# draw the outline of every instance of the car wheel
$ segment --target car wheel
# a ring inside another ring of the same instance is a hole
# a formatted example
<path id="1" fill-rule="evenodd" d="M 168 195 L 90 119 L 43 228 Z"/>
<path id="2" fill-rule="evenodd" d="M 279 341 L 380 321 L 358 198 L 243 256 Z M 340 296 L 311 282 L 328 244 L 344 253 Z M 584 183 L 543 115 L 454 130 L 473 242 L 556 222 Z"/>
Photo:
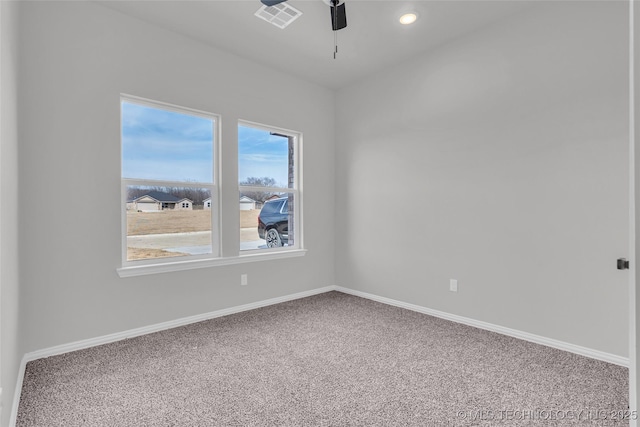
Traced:
<path id="1" fill-rule="evenodd" d="M 270 228 L 272 229 L 267 230 L 265 234 L 265 239 L 267 247 L 271 248 L 274 247 L 281 247 L 282 245 L 282 241 L 279 234 L 275 228 Z"/>

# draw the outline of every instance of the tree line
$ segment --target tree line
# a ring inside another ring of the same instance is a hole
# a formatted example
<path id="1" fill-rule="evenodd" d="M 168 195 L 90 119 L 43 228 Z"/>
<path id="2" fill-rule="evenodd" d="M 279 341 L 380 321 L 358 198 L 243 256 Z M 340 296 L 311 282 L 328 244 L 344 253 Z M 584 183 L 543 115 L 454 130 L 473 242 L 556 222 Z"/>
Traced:
<path id="1" fill-rule="evenodd" d="M 204 200 L 211 197 L 210 191 L 207 189 L 187 187 L 173 187 L 155 186 L 151 187 L 145 186 L 130 186 L 127 191 L 127 200 L 131 201 L 147 194 L 152 191 L 156 191 L 170 194 L 180 199 L 186 198 L 192 201 L 194 205 L 202 205 Z M 240 183 L 240 185 L 264 187 L 277 187 L 278 185 L 274 178 L 266 177 L 250 177 Z M 266 191 L 241 191 L 240 196 L 245 196 L 250 198 L 261 204 L 265 202 L 270 197 L 278 193 Z"/>
<path id="2" fill-rule="evenodd" d="M 210 192 L 208 189 L 186 187 L 162 187 L 158 186 L 152 187 L 128 187 L 127 194 L 127 200 L 133 200 L 145 195 L 153 191 L 164 192 L 180 199 L 186 198 L 192 201 L 194 205 L 203 205 L 203 201 L 211 197 Z"/>
<path id="3" fill-rule="evenodd" d="M 245 180 L 240 182 L 240 185 L 248 186 L 269 187 L 277 187 L 279 186 L 274 178 L 268 177 L 249 177 Z M 262 204 L 269 198 L 274 195 L 279 194 L 274 192 L 264 191 L 241 191 L 240 195 L 248 197 Z"/>

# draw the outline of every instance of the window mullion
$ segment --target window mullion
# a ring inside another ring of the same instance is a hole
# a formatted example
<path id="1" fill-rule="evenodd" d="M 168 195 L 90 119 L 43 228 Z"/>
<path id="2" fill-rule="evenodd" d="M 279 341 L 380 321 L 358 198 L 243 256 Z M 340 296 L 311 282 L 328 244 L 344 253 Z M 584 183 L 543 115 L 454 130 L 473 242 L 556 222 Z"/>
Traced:
<path id="1" fill-rule="evenodd" d="M 285 193 L 298 191 L 294 188 L 278 187 L 272 187 L 252 186 L 248 186 L 240 185 L 239 187 L 240 191 L 249 191 L 268 192 Z"/>
<path id="2" fill-rule="evenodd" d="M 191 188 L 195 188 L 212 187 L 216 184 L 209 182 L 198 182 L 166 181 L 144 179 L 122 178 L 122 181 L 129 185 L 135 185 L 153 187 L 168 187 Z"/>

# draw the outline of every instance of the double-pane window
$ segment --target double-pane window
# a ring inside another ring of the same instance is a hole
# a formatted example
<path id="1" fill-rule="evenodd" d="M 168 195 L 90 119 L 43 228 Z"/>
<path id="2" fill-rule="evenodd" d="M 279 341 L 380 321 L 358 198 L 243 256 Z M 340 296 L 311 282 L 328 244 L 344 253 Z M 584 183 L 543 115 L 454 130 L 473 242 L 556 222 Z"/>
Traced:
<path id="1" fill-rule="evenodd" d="M 217 256 L 216 234 L 214 216 L 217 211 L 210 206 L 217 201 L 217 192 L 214 171 L 217 117 L 207 113 L 130 97 L 121 97 L 122 178 L 122 193 L 125 205 L 124 218 L 123 264 L 147 260 L 156 262 L 174 258 L 205 257 Z"/>
<path id="2" fill-rule="evenodd" d="M 238 125 L 238 140 L 240 216 L 240 250 L 246 251 L 274 250 L 278 248 L 300 248 L 301 230 L 299 216 L 299 151 L 300 137 L 299 133 L 243 122 Z"/>
<path id="3" fill-rule="evenodd" d="M 302 248 L 300 148 L 302 138 L 300 133 L 247 122 L 238 123 L 238 188 L 220 188 L 216 177 L 225 175 L 217 155 L 220 120 L 218 115 L 125 95 L 121 99 L 121 160 L 122 224 L 123 231 L 122 256 L 123 267 L 145 266 L 159 271 L 154 264 L 164 264 L 161 271 L 171 271 L 175 262 L 185 260 L 211 260 L 212 265 L 229 263 L 232 258 L 245 254 L 285 251 Z M 230 208 L 219 205 L 219 194 L 237 191 L 240 216 L 240 254 L 235 250 L 233 243 L 220 241 L 220 227 L 225 227 L 219 215 Z"/>

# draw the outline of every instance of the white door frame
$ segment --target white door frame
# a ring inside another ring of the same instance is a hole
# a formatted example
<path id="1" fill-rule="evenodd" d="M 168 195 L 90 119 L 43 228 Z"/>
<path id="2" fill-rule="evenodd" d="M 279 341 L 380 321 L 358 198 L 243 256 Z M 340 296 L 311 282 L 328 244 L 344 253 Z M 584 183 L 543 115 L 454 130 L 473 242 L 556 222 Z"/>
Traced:
<path id="1" fill-rule="evenodd" d="M 634 0 L 629 0 L 629 94 L 629 190 L 629 213 L 630 217 L 629 226 L 629 251 L 630 267 L 628 271 L 629 275 L 629 408 L 632 414 L 640 408 L 638 400 L 638 364 L 636 346 L 638 341 L 637 333 L 640 329 L 637 325 L 636 307 L 639 305 L 636 300 L 638 296 L 636 289 L 636 266 L 640 261 L 638 257 L 640 250 L 637 246 L 640 241 L 640 237 L 636 234 L 640 227 L 639 220 L 636 216 L 636 212 L 640 212 L 640 206 L 635 206 L 640 200 L 640 183 L 636 183 L 636 170 L 640 170 L 640 150 L 635 149 L 636 141 L 635 122 L 636 124 L 635 101 L 637 96 L 635 88 L 635 77 L 636 69 L 640 68 L 635 64 L 636 58 L 634 46 L 635 36 L 634 25 L 635 19 Z M 629 427 L 638 427 L 638 420 L 631 416 Z"/>

